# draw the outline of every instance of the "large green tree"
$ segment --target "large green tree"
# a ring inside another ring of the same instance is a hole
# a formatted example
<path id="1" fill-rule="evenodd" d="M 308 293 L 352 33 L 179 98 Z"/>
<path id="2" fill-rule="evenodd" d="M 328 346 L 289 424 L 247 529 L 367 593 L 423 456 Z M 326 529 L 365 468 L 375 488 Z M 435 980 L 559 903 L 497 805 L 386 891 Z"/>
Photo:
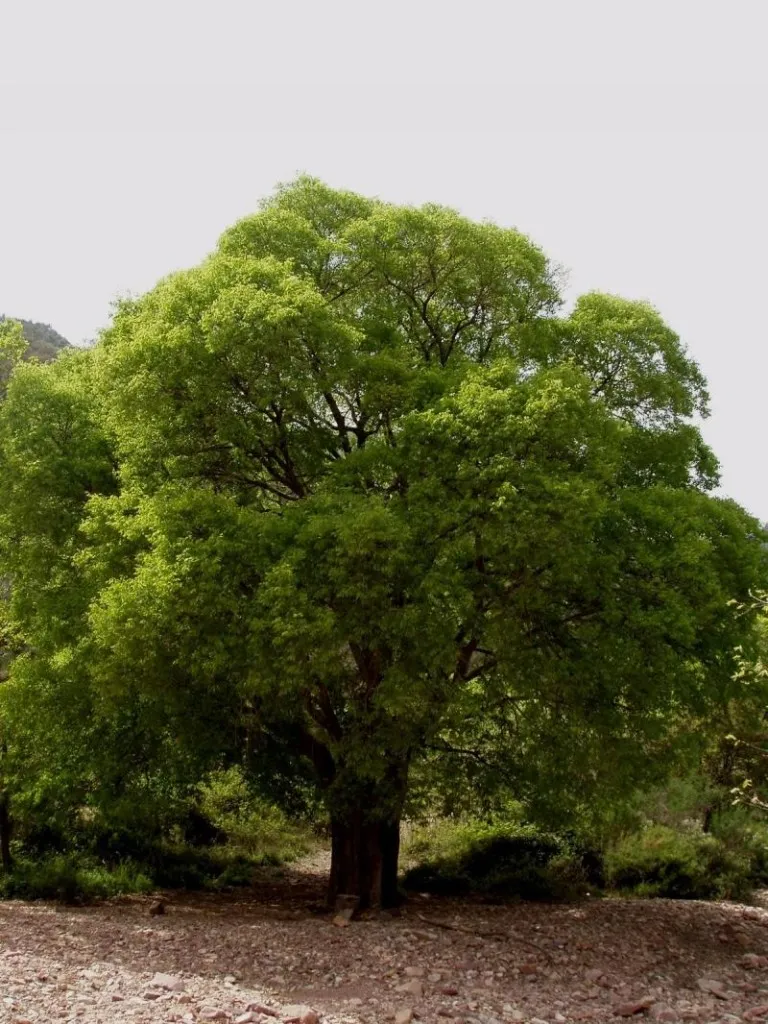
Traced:
<path id="1" fill-rule="evenodd" d="M 11 827 L 20 843 L 65 842 L 90 822 L 93 834 L 107 840 L 111 833 L 131 838 L 124 855 L 149 848 L 182 815 L 200 778 L 225 753 L 234 756 L 222 740 L 236 713 L 229 707 L 217 717 L 213 696 L 206 704 L 205 718 L 175 715 L 162 695 L 139 686 L 125 673 L 110 688 L 98 685 L 89 642 L 89 607 L 98 591 L 99 577 L 83 569 L 93 555 L 85 525 L 99 520 L 99 501 L 107 503 L 119 493 L 116 462 L 94 398 L 93 360 L 88 352 L 68 352 L 53 365 L 18 361 L 23 344 L 15 346 L 16 365 L 7 398 L 0 406 L 0 694 L 0 845 L 5 866 L 9 867 Z"/>
<path id="2" fill-rule="evenodd" d="M 0 403 L 5 398 L 8 382 L 15 367 L 21 359 L 27 346 L 20 324 L 15 321 L 0 319 Z M 7 742 L 0 722 L 0 863 L 5 870 L 9 870 L 11 866 L 10 840 L 11 830 L 7 778 Z M 5 604 L 9 583 L 8 579 L 0 576 L 0 684 L 5 680 L 12 652 L 12 631 L 5 608 Z"/>
<path id="3" fill-rule="evenodd" d="M 81 398 L 103 482 L 80 483 L 54 564 L 64 564 L 56 589 L 31 556 L 44 523 L 19 518 L 42 470 L 18 465 L 15 490 L 2 501 L 19 621 L 40 638 L 37 657 L 53 670 L 85 675 L 100 693 L 132 691 L 150 696 L 192 741 L 310 764 L 332 822 L 331 893 L 356 893 L 366 905 L 395 901 L 400 820 L 410 775 L 423 758 L 494 765 L 535 801 L 575 799 L 632 773 L 688 710 L 701 714 L 733 693 L 732 649 L 747 640 L 750 622 L 731 607 L 765 578 L 758 525 L 733 503 L 712 496 L 718 468 L 693 421 L 707 410 L 706 383 L 678 339 L 650 306 L 606 295 L 586 295 L 563 317 L 554 272 L 542 252 L 516 231 L 470 221 L 443 207 L 396 208 L 301 178 L 225 234 L 215 253 L 196 269 L 170 276 L 144 297 L 124 303 L 97 347 L 83 358 Z M 23 398 L 21 374 L 16 414 L 6 416 L 7 444 L 25 444 L 38 415 Z"/>

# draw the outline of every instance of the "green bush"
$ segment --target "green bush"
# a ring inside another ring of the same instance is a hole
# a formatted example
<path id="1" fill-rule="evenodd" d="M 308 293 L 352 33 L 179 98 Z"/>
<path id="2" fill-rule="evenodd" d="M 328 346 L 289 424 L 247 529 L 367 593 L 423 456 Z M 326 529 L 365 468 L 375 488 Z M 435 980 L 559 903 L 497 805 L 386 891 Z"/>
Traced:
<path id="1" fill-rule="evenodd" d="M 558 901 L 582 897 L 589 887 L 587 875 L 578 852 L 560 838 L 520 825 L 505 826 L 473 822 L 443 822 L 416 833 L 407 845 L 407 856 L 420 861 L 404 876 L 404 885 L 408 889 L 444 895 L 476 894 L 488 899 L 501 901 L 522 899 L 529 900 Z"/>
<path id="2" fill-rule="evenodd" d="M 720 794 L 718 789 L 702 774 L 694 772 L 686 775 L 671 777 L 662 785 L 645 792 L 637 793 L 633 802 L 637 815 L 636 827 L 639 832 L 645 824 L 651 823 L 666 826 L 677 831 L 689 831 L 702 824 L 709 807 L 716 803 Z"/>
<path id="3" fill-rule="evenodd" d="M 494 900 L 567 900 L 603 891 L 628 896 L 688 899 L 747 899 L 756 884 L 768 882 L 768 827 L 739 808 L 730 808 L 712 818 L 712 833 L 704 833 L 687 810 L 688 794 L 681 788 L 664 801 L 664 812 L 676 825 L 647 822 L 609 844 L 603 855 L 574 834 L 551 834 L 517 823 L 442 820 L 412 829 L 404 844 L 405 861 L 411 864 L 403 879 L 407 889 L 443 895 L 475 895 Z"/>
<path id="4" fill-rule="evenodd" d="M 145 893 L 158 889 L 217 890 L 251 885 L 258 866 L 274 862 L 272 858 L 246 856 L 227 847 L 197 849 L 187 846 L 166 846 L 155 851 L 148 860 L 140 863 L 128 860 L 120 864 L 108 866 L 82 853 L 57 854 L 34 860 L 25 858 L 17 859 L 11 874 L 0 874 L 0 898 L 46 899 L 69 903 L 86 903 L 128 893 Z"/>
<path id="5" fill-rule="evenodd" d="M 34 842 L 17 842 L 15 870 L 0 879 L 0 897 L 86 902 L 125 893 L 144 892 L 159 888 L 180 889 L 218 889 L 251 885 L 258 866 L 284 864 L 308 851 L 315 840 L 308 826 L 291 822 L 277 807 L 252 792 L 238 768 L 212 774 L 199 789 L 197 805 L 193 809 L 200 819 L 195 830 L 207 840 L 206 845 L 194 845 L 185 840 L 183 827 L 170 828 L 164 836 L 157 828 L 136 828 L 136 818 L 127 813 L 104 822 L 99 815 L 85 816 L 65 837 L 40 829 L 32 835 Z"/>
<path id="6" fill-rule="evenodd" d="M 692 829 L 676 830 L 664 825 L 654 825 L 625 837 L 607 851 L 605 858 L 607 884 L 612 889 L 624 894 L 682 899 L 746 898 L 753 887 L 750 851 L 731 849 L 717 836 Z"/>
<path id="7" fill-rule="evenodd" d="M 270 858 L 245 855 L 227 846 L 223 846 L 200 849 L 184 845 L 166 845 L 156 852 L 149 870 L 157 888 L 193 890 L 227 888 L 252 884 L 255 872 L 260 865 L 276 863 Z"/>
<path id="8" fill-rule="evenodd" d="M 750 808 L 742 806 L 729 806 L 712 816 L 711 833 L 724 845 L 725 849 L 748 857 L 750 864 L 750 879 L 757 886 L 764 886 L 768 881 L 768 822 L 754 814 Z"/>
<path id="9" fill-rule="evenodd" d="M 23 860 L 16 863 L 11 874 L 0 875 L 0 897 L 32 900 L 41 899 L 55 900 L 66 903 L 87 902 L 127 893 L 148 892 L 153 889 L 153 882 L 135 865 L 126 863 L 111 871 L 101 865 L 72 856 L 59 854 L 37 861 Z"/>
<path id="10" fill-rule="evenodd" d="M 232 850 L 262 864 L 279 864 L 295 859 L 308 851 L 312 844 L 312 837 L 308 828 L 290 821 L 281 809 L 252 791 L 239 767 L 213 772 L 199 788 L 200 811 L 219 833 Z"/>

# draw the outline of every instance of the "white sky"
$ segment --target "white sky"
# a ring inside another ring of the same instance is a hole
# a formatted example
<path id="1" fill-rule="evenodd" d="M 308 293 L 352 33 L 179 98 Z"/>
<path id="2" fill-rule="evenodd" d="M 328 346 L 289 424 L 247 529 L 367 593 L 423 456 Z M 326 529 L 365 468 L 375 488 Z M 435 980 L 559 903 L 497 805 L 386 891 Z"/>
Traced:
<path id="1" fill-rule="evenodd" d="M 73 342 L 92 337 L 107 320 L 114 296 L 144 291 L 166 272 L 200 261 L 226 226 L 253 209 L 277 182 L 304 170 L 336 185 L 402 202 L 437 201 L 523 230 L 570 271 L 570 297 L 592 288 L 651 300 L 686 341 L 710 380 L 714 413 L 704 429 L 723 465 L 723 490 L 768 520 L 768 479 L 763 456 L 763 414 L 768 366 L 765 307 L 768 278 L 768 2 L 764 0 L 475 0 L 471 4 L 445 0 L 273 0 L 207 0 L 66 0 L 0 0 L 0 312 L 50 323 Z"/>

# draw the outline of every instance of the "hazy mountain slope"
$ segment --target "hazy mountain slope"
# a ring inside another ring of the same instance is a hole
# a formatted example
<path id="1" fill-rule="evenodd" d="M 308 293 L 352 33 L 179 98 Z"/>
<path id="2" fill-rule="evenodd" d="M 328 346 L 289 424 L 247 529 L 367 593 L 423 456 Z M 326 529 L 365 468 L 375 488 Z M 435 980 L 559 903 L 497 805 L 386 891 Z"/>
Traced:
<path id="1" fill-rule="evenodd" d="M 44 361 L 49 361 L 55 358 L 62 349 L 71 347 L 68 341 L 52 327 L 46 324 L 16 318 L 22 324 L 24 335 L 29 343 L 28 356 L 38 358 Z M 4 315 L 0 315 L 0 320 L 6 319 Z"/>

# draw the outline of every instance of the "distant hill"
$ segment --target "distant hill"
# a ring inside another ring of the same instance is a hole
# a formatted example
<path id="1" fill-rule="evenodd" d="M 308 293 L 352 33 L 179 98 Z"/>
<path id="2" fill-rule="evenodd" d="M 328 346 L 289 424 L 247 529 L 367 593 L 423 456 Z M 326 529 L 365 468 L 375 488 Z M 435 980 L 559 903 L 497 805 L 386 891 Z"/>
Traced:
<path id="1" fill-rule="evenodd" d="M 69 343 L 65 338 L 49 325 L 37 322 L 15 318 L 22 324 L 24 336 L 29 343 L 28 356 L 38 358 L 42 361 L 52 361 L 62 349 L 71 347 Z M 0 321 L 5 320 L 6 316 L 0 315 Z"/>

